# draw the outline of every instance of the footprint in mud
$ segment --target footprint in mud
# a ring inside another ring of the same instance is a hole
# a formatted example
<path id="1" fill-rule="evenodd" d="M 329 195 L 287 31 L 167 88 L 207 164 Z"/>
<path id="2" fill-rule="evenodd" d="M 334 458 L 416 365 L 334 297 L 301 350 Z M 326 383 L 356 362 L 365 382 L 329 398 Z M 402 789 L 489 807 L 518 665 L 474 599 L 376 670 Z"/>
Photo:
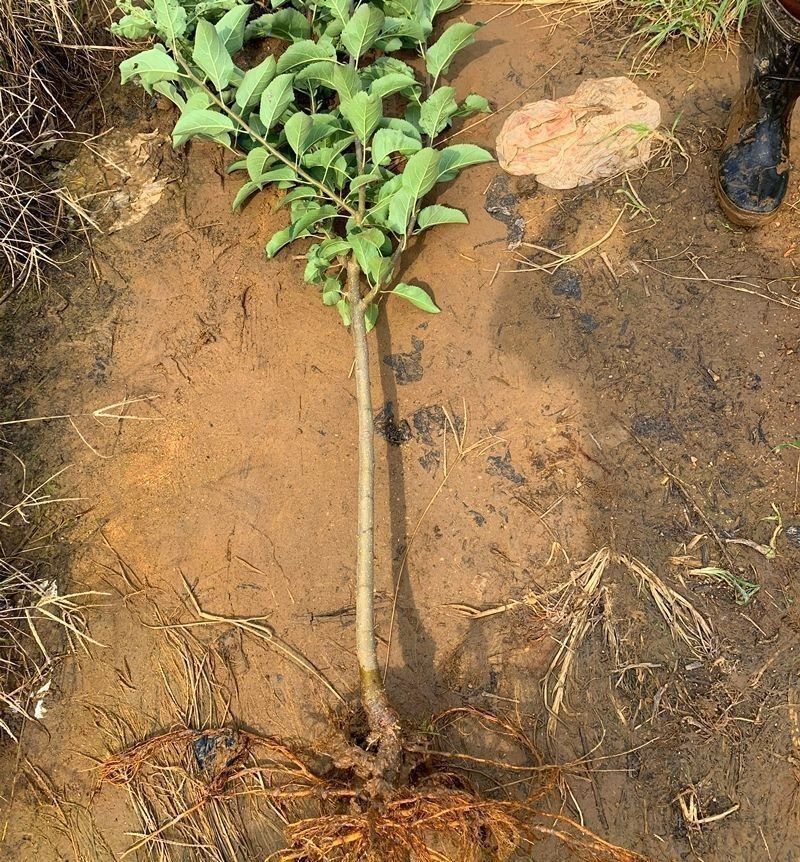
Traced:
<path id="1" fill-rule="evenodd" d="M 507 248 L 512 250 L 518 247 L 523 240 L 525 229 L 525 220 L 517 211 L 520 195 L 510 190 L 508 176 L 499 173 L 490 184 L 485 194 L 484 210 L 493 218 L 501 222 L 507 226 Z M 534 189 L 524 192 L 524 196 L 529 197 L 536 190 Z"/>

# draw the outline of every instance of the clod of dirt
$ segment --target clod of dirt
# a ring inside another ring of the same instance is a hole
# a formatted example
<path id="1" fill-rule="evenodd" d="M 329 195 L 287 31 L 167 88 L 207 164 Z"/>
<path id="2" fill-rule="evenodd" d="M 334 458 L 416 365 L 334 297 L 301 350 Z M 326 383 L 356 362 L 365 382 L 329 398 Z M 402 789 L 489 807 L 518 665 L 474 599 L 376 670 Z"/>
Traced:
<path id="1" fill-rule="evenodd" d="M 198 766 L 201 770 L 213 775 L 217 774 L 243 752 L 243 743 L 236 731 L 231 729 L 220 729 L 197 734 L 192 743 L 192 750 Z"/>
<path id="2" fill-rule="evenodd" d="M 500 173 L 491 183 L 485 194 L 484 210 L 493 218 L 507 225 L 507 248 L 512 250 L 518 247 L 524 238 L 525 220 L 517 211 L 518 203 L 518 195 L 510 191 L 508 178 Z"/>
<path id="3" fill-rule="evenodd" d="M 557 296 L 563 296 L 570 299 L 581 300 L 582 296 L 582 289 L 580 276 L 574 270 L 564 267 L 556 272 L 553 279 L 552 293 Z"/>
<path id="4" fill-rule="evenodd" d="M 633 431 L 637 436 L 653 438 L 661 442 L 678 442 L 682 439 L 681 435 L 668 418 L 662 417 L 646 416 L 642 415 L 635 418 L 631 426 Z"/>
<path id="5" fill-rule="evenodd" d="M 573 94 L 554 101 L 545 99 L 526 105 L 508 117 L 497 139 L 497 154 L 501 167 L 509 173 L 519 176 L 534 175 L 539 183 L 554 189 L 569 189 L 646 165 L 650 157 L 653 136 L 661 121 L 661 107 L 629 79 L 622 76 L 584 81 Z"/>
<path id="6" fill-rule="evenodd" d="M 375 432 L 386 439 L 392 445 L 398 446 L 409 441 L 413 437 L 412 432 L 408 422 L 404 419 L 398 423 L 395 418 L 393 402 L 388 401 L 380 411 L 375 416 L 373 421 Z"/>
<path id="7" fill-rule="evenodd" d="M 394 371 L 397 384 L 404 385 L 418 381 L 422 378 L 424 371 L 421 361 L 422 351 L 424 347 L 424 341 L 412 336 L 412 352 L 391 354 L 384 358 L 384 363 Z"/>
<path id="8" fill-rule="evenodd" d="M 796 524 L 785 526 L 784 534 L 788 542 L 795 547 L 800 547 L 800 525 Z"/>
<path id="9" fill-rule="evenodd" d="M 489 456 L 487 459 L 489 466 L 485 469 L 488 474 L 502 477 L 516 485 L 520 485 L 526 483 L 526 477 L 515 469 L 512 463 L 511 458 L 510 449 L 507 449 L 503 456 L 497 455 Z"/>

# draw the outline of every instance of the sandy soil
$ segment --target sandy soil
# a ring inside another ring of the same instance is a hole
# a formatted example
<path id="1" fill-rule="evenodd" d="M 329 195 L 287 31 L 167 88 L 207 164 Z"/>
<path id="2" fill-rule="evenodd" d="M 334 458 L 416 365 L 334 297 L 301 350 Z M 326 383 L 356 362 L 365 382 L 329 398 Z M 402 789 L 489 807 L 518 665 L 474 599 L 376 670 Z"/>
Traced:
<path id="1" fill-rule="evenodd" d="M 391 696 L 411 724 L 449 706 L 469 704 L 516 715 L 547 746 L 541 682 L 561 635 L 524 606 L 471 622 L 448 605 L 487 608 L 563 582 L 579 562 L 605 545 L 644 562 L 691 601 L 715 628 L 716 650 L 700 660 L 670 633 L 649 597 L 618 564 L 608 569 L 604 613 L 622 644 L 616 656 L 598 625 L 576 655 L 568 700 L 547 756 L 564 764 L 589 755 L 590 765 L 570 769 L 565 810 L 608 838 L 659 859 L 787 861 L 800 857 L 796 796 L 800 743 L 797 719 L 798 548 L 782 533 L 774 560 L 727 538 L 769 543 L 774 505 L 789 528 L 798 517 L 797 450 L 772 448 L 797 436 L 798 310 L 778 301 L 793 297 L 798 226 L 794 207 L 766 232 L 748 233 L 727 226 L 714 203 L 709 165 L 739 75 L 735 53 L 691 54 L 672 47 L 659 56 L 660 74 L 641 82 L 677 127 L 692 158 L 630 179 L 650 214 L 627 212 L 602 248 L 551 275 L 521 266 L 507 248 L 509 227 L 484 209 L 500 193 L 525 222 L 525 241 L 573 252 L 604 236 L 625 203 L 622 180 L 574 192 L 553 192 L 510 178 L 504 192 L 496 165 L 470 169 L 438 197 L 469 212 L 470 226 L 447 226 L 415 242 L 406 274 L 429 287 L 444 313 L 431 319 L 398 302 L 388 302 L 373 341 L 374 400 L 381 409 L 378 471 L 380 628 Z M 85 258 L 69 268 L 43 301 L 33 297 L 5 310 L 3 414 L 18 417 L 72 413 L 91 450 L 65 421 L 10 428 L 7 438 L 36 474 L 71 464 L 58 488 L 80 499 L 57 555 L 69 565 L 63 581 L 107 594 L 87 613 L 98 647 L 63 663 L 42 725 L 27 727 L 20 752 L 6 745 L 2 760 L 6 860 L 118 859 L 140 826 L 121 789 L 97 785 L 96 762 L 122 743 L 119 716 L 140 736 L 169 728 L 185 714 L 181 684 L 167 697 L 164 679 L 181 680 L 163 622 L 192 620 L 185 582 L 207 612 L 265 618 L 279 637 L 303 654 L 344 698 L 352 693 L 354 409 L 349 336 L 301 278 L 300 264 L 288 253 L 266 262 L 261 246 L 286 220 L 275 196 L 263 195 L 238 216 L 229 211 L 239 181 L 225 176 L 222 155 L 209 145 L 173 155 L 167 139 L 173 116 L 135 92 L 110 88 L 106 107 L 115 130 L 97 145 L 131 177 L 84 152 L 71 179 L 88 190 L 109 189 L 121 210 L 145 188 L 154 200 L 137 221 L 94 240 L 95 279 Z M 593 34 L 581 18 L 552 31 L 539 17 L 519 13 L 492 22 L 451 72 L 460 94 L 478 90 L 497 104 L 570 93 L 586 77 L 627 73 L 611 32 Z M 336 700 L 317 679 L 262 642 L 223 625 L 191 630 L 226 679 L 234 721 L 257 730 L 310 738 Z M 711 527 L 730 554 L 724 565 L 762 588 L 747 606 L 737 606 L 733 590 L 669 562 L 701 534 L 690 555 L 719 561 Z M 453 436 L 445 443 L 443 406 L 465 426 L 468 445 L 494 434 L 493 446 L 456 463 Z M 125 409 L 147 420 L 94 420 L 91 411 L 135 396 L 158 396 Z M 67 802 L 60 812 L 32 790 L 31 764 Z M 393 585 L 418 522 L 400 589 L 391 651 L 387 654 Z M 492 146 L 501 118 L 488 120 L 461 139 Z M 676 799 L 693 792 L 701 818 L 726 815 L 707 824 L 691 824 Z M 733 290 L 733 275 L 770 298 Z M 443 478 L 445 453 L 452 471 L 420 523 Z M 556 850 L 542 849 L 540 860 L 562 858 Z"/>

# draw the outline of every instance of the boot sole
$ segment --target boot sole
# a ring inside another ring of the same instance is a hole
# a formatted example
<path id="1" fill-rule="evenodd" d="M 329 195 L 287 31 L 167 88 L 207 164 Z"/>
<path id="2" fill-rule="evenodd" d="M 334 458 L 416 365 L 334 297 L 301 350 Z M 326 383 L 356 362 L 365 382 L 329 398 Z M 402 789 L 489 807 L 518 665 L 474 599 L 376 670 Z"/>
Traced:
<path id="1" fill-rule="evenodd" d="M 738 226 L 752 229 L 764 226 L 776 219 L 779 213 L 779 208 L 770 213 L 756 213 L 741 209 L 731 202 L 723 190 L 718 175 L 715 171 L 714 182 L 716 196 L 721 209 L 729 221 Z"/>

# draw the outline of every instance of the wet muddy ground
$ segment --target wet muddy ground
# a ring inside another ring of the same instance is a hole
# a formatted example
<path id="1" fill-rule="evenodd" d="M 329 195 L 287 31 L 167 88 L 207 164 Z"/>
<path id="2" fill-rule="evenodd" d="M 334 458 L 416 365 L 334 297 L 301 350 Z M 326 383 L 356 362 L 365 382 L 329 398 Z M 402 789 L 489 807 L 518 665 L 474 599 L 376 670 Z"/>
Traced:
<path id="1" fill-rule="evenodd" d="M 430 319 L 400 302 L 388 302 L 372 342 L 378 461 L 379 628 L 391 695 L 412 724 L 450 706 L 471 705 L 516 716 L 558 763 L 570 763 L 563 809 L 605 837 L 659 859 L 790 861 L 800 856 L 797 799 L 800 740 L 798 720 L 798 449 L 775 447 L 797 438 L 799 310 L 794 301 L 798 220 L 793 206 L 769 229 L 751 234 L 726 225 L 713 199 L 710 165 L 740 73 L 736 52 L 688 53 L 676 46 L 658 56 L 659 73 L 640 84 L 658 100 L 689 154 L 640 175 L 570 192 L 553 192 L 485 165 L 465 172 L 436 198 L 467 210 L 469 226 L 446 226 L 418 239 L 408 254 L 407 277 L 429 287 L 443 313 Z M 3 748 L 4 859 L 115 859 L 140 827 L 121 789 L 97 785 L 96 761 L 121 742 L 120 719 L 144 736 L 179 722 L 183 696 L 171 653 L 164 623 L 191 620 L 186 584 L 205 610 L 228 616 L 264 616 L 279 637 L 303 654 L 344 697 L 353 687 L 354 403 L 349 336 L 302 278 L 300 264 L 289 252 L 267 262 L 261 247 L 286 218 L 276 196 L 262 195 L 237 216 L 229 211 L 239 180 L 225 176 L 223 154 L 206 144 L 175 155 L 168 140 L 173 115 L 135 91 L 105 93 L 111 132 L 97 143 L 108 159 L 85 153 L 69 170 L 70 182 L 111 200 L 93 256 L 73 262 L 42 299 L 31 296 L 5 309 L 3 415 L 18 418 L 72 413 L 77 430 L 64 419 L 7 428 L 6 439 L 37 477 L 71 465 L 57 480 L 69 521 L 57 548 L 65 585 L 103 592 L 87 615 L 99 647 L 63 662 L 41 724 L 26 727 L 21 749 Z M 572 92 L 585 77 L 628 73 L 631 56 L 617 58 L 618 41 L 577 17 L 552 30 L 539 16 L 519 12 L 493 21 L 451 71 L 459 94 L 478 90 L 500 107 L 530 87 L 522 101 Z M 601 618 L 575 656 L 565 705 L 549 742 L 541 683 L 564 631 L 523 605 L 473 621 L 451 605 L 484 609 L 553 587 L 602 546 L 641 561 L 689 600 L 714 629 L 714 647 L 700 657 L 668 629 L 651 598 L 620 564 L 608 568 Z M 222 624 L 194 630 L 227 680 L 233 719 L 256 730 L 310 738 L 335 700 L 320 681 L 263 643 Z M 602 246 L 550 274 L 519 261 L 550 262 L 525 242 L 573 253 L 605 236 L 630 198 L 628 182 L 644 206 L 626 209 Z M 745 605 L 730 584 L 689 571 L 716 564 L 761 588 Z M 33 790 L 33 765 L 67 803 L 63 815 Z M 492 118 L 460 137 L 491 147 L 502 118 Z M 730 538 L 769 547 L 776 509 L 784 522 L 774 557 Z M 146 396 L 118 411 L 141 418 L 93 418 L 97 409 Z M 446 415 L 468 446 L 484 441 L 461 460 Z M 393 589 L 408 550 L 390 635 Z"/>

